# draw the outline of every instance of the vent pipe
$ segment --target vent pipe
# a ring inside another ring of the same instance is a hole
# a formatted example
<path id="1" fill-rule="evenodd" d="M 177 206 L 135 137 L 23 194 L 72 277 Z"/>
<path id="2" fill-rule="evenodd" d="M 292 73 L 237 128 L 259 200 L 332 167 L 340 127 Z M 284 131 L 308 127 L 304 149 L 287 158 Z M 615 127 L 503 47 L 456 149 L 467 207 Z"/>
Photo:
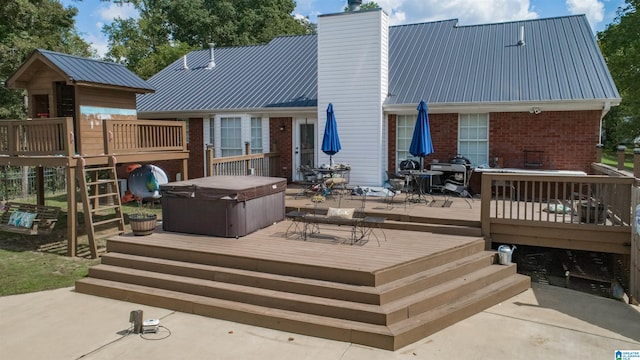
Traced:
<path id="1" fill-rule="evenodd" d="M 525 45 L 524 34 L 524 28 L 523 24 L 520 28 L 520 30 L 519 39 L 517 44 L 520 46 L 524 46 Z"/>
<path id="2" fill-rule="evenodd" d="M 210 57 L 209 62 L 206 68 L 206 69 L 210 70 L 214 68 L 216 65 L 214 59 L 214 43 L 209 43 Z"/>
<path id="3" fill-rule="evenodd" d="M 188 70 L 189 68 L 187 64 L 187 57 L 185 54 L 183 57 L 183 68 L 184 70 Z"/>
<path id="4" fill-rule="evenodd" d="M 348 5 L 349 11 L 359 11 L 360 9 L 360 5 L 362 4 L 362 0 L 348 0 Z"/>

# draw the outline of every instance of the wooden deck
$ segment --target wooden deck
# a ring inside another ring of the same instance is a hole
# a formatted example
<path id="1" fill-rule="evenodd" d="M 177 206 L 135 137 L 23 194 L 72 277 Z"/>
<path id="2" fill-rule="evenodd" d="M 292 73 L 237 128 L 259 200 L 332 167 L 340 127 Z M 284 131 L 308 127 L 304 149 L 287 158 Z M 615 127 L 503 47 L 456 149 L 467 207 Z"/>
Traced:
<path id="1" fill-rule="evenodd" d="M 528 277 L 516 274 L 516 265 L 497 265 L 494 251 L 484 251 L 485 242 L 482 237 L 389 229 L 375 229 L 374 234 L 351 246 L 348 231 L 338 226 L 324 226 L 306 241 L 294 236 L 286 236 L 292 223 L 286 220 L 240 238 L 223 238 L 158 231 L 149 236 L 137 237 L 130 234 L 109 239 L 101 264 L 90 269 L 89 277 L 76 282 L 76 290 L 85 293 L 157 306 L 249 324 L 387 349 L 396 350 L 527 289 L 530 282 Z M 376 234 L 381 242 L 373 240 Z"/>

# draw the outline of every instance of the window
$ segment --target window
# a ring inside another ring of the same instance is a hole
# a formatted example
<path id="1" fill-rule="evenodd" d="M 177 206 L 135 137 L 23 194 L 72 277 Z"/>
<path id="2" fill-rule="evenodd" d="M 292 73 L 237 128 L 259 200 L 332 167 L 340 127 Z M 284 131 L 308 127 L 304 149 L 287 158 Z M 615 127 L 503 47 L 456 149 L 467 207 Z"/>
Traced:
<path id="1" fill-rule="evenodd" d="M 262 118 L 258 117 L 251 117 L 251 154 L 263 153 L 262 130 Z"/>
<path id="2" fill-rule="evenodd" d="M 409 150 L 415 125 L 416 117 L 411 115 L 397 115 L 396 120 L 396 160 L 397 166 L 402 160 L 414 158 L 409 152 Z"/>
<path id="3" fill-rule="evenodd" d="M 474 166 L 488 164 L 489 134 L 489 114 L 460 114 L 458 128 L 458 153 L 468 158 Z"/>
<path id="4" fill-rule="evenodd" d="M 241 117 L 221 117 L 220 120 L 221 153 L 223 157 L 242 155 L 243 151 L 242 149 L 241 126 Z"/>

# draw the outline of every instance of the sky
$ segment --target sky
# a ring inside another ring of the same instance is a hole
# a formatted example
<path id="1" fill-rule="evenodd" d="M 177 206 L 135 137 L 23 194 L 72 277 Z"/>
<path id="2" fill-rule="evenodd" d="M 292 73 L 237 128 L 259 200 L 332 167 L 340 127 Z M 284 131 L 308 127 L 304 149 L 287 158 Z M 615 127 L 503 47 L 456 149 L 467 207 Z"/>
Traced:
<path id="1" fill-rule="evenodd" d="M 378 0 L 377 2 L 390 17 L 391 25 L 407 24 L 452 19 L 458 19 L 459 26 L 572 15 L 585 14 L 594 32 L 601 31 L 614 20 L 617 8 L 624 5 L 624 0 Z M 60 0 L 64 6 L 74 6 L 79 9 L 76 25 L 83 38 L 95 48 L 101 57 L 107 50 L 107 39 L 101 31 L 103 25 L 111 23 L 114 18 L 136 17 L 137 11 L 129 5 L 121 6 L 101 0 Z M 311 22 L 317 23 L 317 15 L 342 12 L 347 2 L 346 0 L 297 0 L 294 16 L 308 17 Z M 369 1 L 363 0 L 363 4 Z"/>

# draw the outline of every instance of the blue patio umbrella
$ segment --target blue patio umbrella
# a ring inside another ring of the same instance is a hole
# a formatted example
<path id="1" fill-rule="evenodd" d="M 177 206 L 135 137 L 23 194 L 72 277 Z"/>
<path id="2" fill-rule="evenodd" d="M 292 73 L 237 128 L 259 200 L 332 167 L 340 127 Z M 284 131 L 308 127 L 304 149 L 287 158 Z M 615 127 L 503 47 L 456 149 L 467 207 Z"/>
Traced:
<path id="1" fill-rule="evenodd" d="M 414 131 L 409 151 L 413 156 L 420 157 L 420 165 L 422 170 L 422 163 L 423 157 L 434 152 L 427 112 L 427 105 L 422 99 L 418 107 L 418 115 L 414 129 Z"/>
<path id="2" fill-rule="evenodd" d="M 323 139 L 321 150 L 326 154 L 330 156 L 330 165 L 332 165 L 332 156 L 339 152 L 341 149 L 341 145 L 337 129 L 337 125 L 333 109 L 333 106 L 330 102 L 327 109 L 327 117 Z"/>

